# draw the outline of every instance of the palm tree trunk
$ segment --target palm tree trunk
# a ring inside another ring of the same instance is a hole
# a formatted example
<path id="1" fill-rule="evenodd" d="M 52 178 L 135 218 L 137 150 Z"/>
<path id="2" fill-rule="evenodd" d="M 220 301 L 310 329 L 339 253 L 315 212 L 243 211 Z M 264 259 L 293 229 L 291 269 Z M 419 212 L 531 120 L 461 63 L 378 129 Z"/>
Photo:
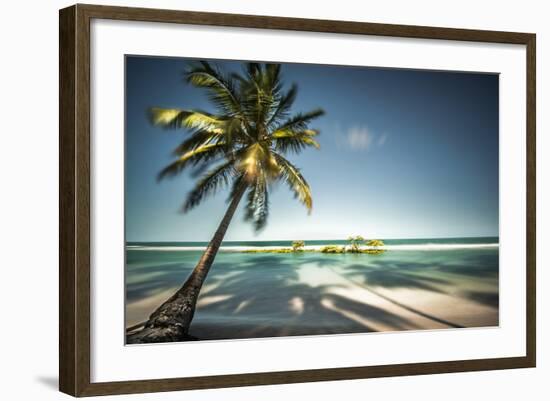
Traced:
<path id="1" fill-rule="evenodd" d="M 211 267 L 238 205 L 246 189 L 247 185 L 243 182 L 237 191 L 212 239 L 191 274 L 179 290 L 152 313 L 140 331 L 127 335 L 127 343 L 131 344 L 140 343 L 151 343 L 181 341 L 193 338 L 188 333 L 195 310 L 197 300 L 202 286 Z"/>

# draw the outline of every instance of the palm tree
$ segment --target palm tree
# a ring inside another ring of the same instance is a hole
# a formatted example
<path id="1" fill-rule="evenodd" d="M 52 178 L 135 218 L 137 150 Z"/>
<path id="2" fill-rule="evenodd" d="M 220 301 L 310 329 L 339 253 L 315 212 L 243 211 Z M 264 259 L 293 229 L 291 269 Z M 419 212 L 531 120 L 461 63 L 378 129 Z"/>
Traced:
<path id="1" fill-rule="evenodd" d="M 151 123 L 167 128 L 184 128 L 191 134 L 173 151 L 176 159 L 159 173 L 159 179 L 175 176 L 190 166 L 201 177 L 186 198 L 182 208 L 185 213 L 199 205 L 203 200 L 224 188 L 230 188 L 229 205 L 214 235 L 193 271 L 178 291 L 154 311 L 138 332 L 127 334 L 128 343 L 139 343 L 180 341 L 190 337 L 188 333 L 201 287 L 212 265 L 233 216 L 242 198 L 246 197 L 245 220 L 250 221 L 256 230 L 262 229 L 267 221 L 269 208 L 268 193 L 273 183 L 280 182 L 286 183 L 297 199 L 311 212 L 312 200 L 310 187 L 300 172 L 284 155 L 291 153 L 298 153 L 308 147 L 320 148 L 315 138 L 319 132 L 308 127 L 310 122 L 325 113 L 320 108 L 306 113 L 290 114 L 297 92 L 296 84 L 285 90 L 281 77 L 281 64 L 246 63 L 241 74 L 230 74 L 207 62 L 202 61 L 191 65 L 185 74 L 187 82 L 206 91 L 216 110 L 215 114 L 197 110 L 151 108 Z"/>
<path id="2" fill-rule="evenodd" d="M 359 253 L 360 251 L 360 246 L 365 240 L 362 236 L 358 235 L 359 236 L 352 236 L 348 237 L 348 241 L 350 242 L 350 250 L 348 250 L 352 253 Z"/>

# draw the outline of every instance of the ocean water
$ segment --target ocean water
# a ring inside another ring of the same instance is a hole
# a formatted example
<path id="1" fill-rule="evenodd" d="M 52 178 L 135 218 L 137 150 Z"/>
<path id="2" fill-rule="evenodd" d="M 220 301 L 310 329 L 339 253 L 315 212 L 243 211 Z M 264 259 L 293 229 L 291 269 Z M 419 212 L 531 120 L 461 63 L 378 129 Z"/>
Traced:
<path id="1" fill-rule="evenodd" d="M 449 249 L 454 248 L 458 249 L 484 247 L 498 247 L 498 237 L 461 237 L 456 238 L 411 239 L 387 239 L 383 240 L 385 244 L 384 249 L 399 249 L 426 250 Z M 154 250 L 179 250 L 184 251 L 201 250 L 207 246 L 208 242 L 127 242 L 127 249 Z M 246 249 L 277 248 L 290 247 L 292 241 L 288 240 L 277 240 L 273 241 L 224 241 L 220 250 L 231 251 L 238 251 Z M 334 240 L 309 240 L 305 241 L 307 247 L 317 248 L 327 245 L 349 245 L 349 241 L 342 239 Z"/>
<path id="2" fill-rule="evenodd" d="M 340 334 L 368 332 L 438 329 L 497 326 L 499 322 L 499 250 L 497 237 L 479 238 L 393 239 L 384 240 L 386 252 L 378 255 L 360 254 L 325 254 L 314 252 L 285 254 L 263 253 L 245 253 L 241 250 L 291 246 L 289 241 L 224 241 L 202 290 L 190 333 L 202 340 L 232 339 L 300 335 Z M 126 322 L 128 327 L 142 321 L 183 283 L 196 264 L 205 246 L 206 242 L 129 242 L 126 251 Z M 315 248 L 328 244 L 345 245 L 345 240 L 306 241 L 306 247 Z"/>

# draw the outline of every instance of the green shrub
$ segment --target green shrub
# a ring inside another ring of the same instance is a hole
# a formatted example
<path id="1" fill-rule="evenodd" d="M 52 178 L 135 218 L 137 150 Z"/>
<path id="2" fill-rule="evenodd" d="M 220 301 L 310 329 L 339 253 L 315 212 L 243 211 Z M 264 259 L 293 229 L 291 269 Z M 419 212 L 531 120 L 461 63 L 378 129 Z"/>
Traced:
<path id="1" fill-rule="evenodd" d="M 323 253 L 334 254 L 338 254 L 345 253 L 345 248 L 343 247 L 338 246 L 334 245 L 328 245 L 323 247 L 319 250 Z"/>
<path id="2" fill-rule="evenodd" d="M 291 244 L 293 252 L 298 252 L 303 251 L 305 246 L 305 242 L 302 240 L 295 240 L 294 242 L 293 240 Z"/>
<path id="3" fill-rule="evenodd" d="M 374 239 L 366 242 L 366 245 L 372 247 L 378 247 L 383 246 L 385 245 L 383 241 L 381 240 Z"/>

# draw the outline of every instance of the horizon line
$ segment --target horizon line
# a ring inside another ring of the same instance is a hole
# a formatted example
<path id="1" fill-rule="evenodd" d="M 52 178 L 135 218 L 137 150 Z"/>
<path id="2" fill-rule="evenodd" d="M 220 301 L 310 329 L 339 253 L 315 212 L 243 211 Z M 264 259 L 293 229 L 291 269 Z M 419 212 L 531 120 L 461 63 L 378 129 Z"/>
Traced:
<path id="1" fill-rule="evenodd" d="M 415 240 L 428 239 L 448 239 L 471 238 L 492 238 L 490 237 L 498 238 L 501 236 L 497 235 L 479 235 L 477 236 L 449 236 L 427 237 L 389 237 L 385 238 L 373 237 L 374 239 L 391 240 L 410 240 L 417 239 Z M 258 242 L 281 241 L 295 241 L 299 240 L 306 241 L 347 241 L 347 238 L 338 238 L 306 239 L 301 239 L 293 238 L 291 239 L 260 239 L 262 240 L 254 239 L 226 240 L 221 241 L 224 242 L 242 242 L 247 241 Z M 125 240 L 125 242 L 208 242 L 212 240 L 210 239 L 206 240 Z M 365 241 L 370 238 L 365 237 Z"/>

